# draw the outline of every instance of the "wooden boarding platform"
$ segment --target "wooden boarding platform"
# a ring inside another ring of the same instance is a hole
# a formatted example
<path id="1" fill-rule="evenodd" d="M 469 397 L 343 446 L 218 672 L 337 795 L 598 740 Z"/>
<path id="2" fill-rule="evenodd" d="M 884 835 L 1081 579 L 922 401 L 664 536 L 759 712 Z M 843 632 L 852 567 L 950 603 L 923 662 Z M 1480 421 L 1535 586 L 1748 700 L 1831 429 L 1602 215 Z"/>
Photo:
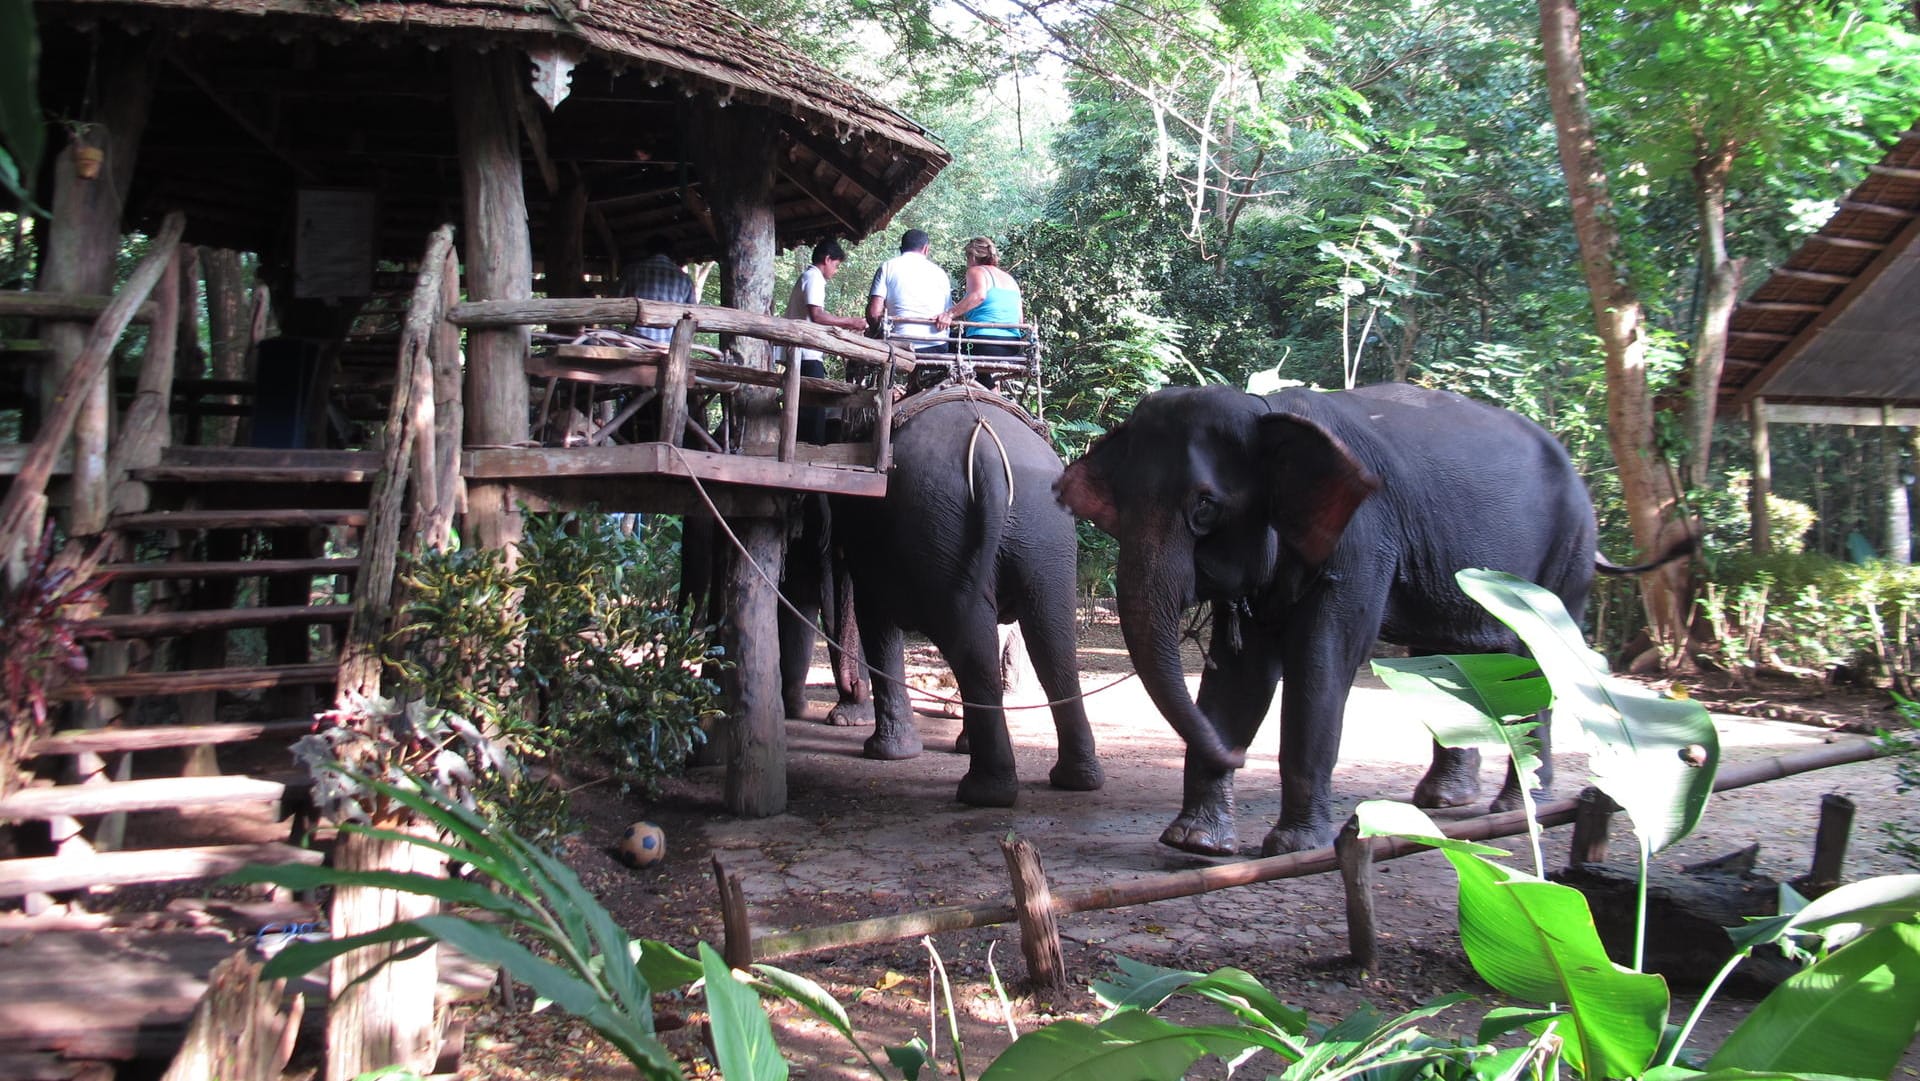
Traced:
<path id="1" fill-rule="evenodd" d="M 764 516 L 772 513 L 774 494 L 798 491 L 870 498 L 885 496 L 886 474 L 838 460 L 864 446 L 804 448 L 822 454 L 796 461 L 674 448 L 658 442 L 597 447 L 472 449 L 465 452 L 461 471 L 471 487 L 501 486 L 507 489 L 508 504 L 525 503 L 530 510 L 565 509 L 591 504 L 603 511 L 686 513 L 704 509 L 688 482 L 697 478 L 725 512 Z"/>
<path id="2" fill-rule="evenodd" d="M 215 965 L 250 945 L 217 930 L 55 930 L 19 936 L 0 944 L 0 1081 L 28 1078 L 77 1076 L 74 1072 L 54 1072 L 61 1064 L 91 1061 L 170 1060 L 182 1041 L 185 1027 Z M 440 1000 L 450 1002 L 474 1001 L 489 992 L 497 972 L 444 946 L 440 948 Z M 325 1016 L 325 970 L 307 976 L 296 988 L 308 998 L 307 1025 L 319 1023 Z"/>

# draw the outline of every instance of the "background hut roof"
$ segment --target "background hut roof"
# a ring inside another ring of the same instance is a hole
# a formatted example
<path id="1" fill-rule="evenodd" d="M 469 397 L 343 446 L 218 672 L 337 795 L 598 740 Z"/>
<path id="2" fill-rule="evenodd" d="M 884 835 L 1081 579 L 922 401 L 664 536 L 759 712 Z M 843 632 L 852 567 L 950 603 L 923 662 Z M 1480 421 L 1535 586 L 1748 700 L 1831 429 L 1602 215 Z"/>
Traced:
<path id="1" fill-rule="evenodd" d="M 1720 394 L 1723 407 L 1739 408 L 1758 395 L 1776 403 L 1815 406 L 1920 406 L 1920 242 L 1920 124 L 1901 134 L 1879 164 L 1839 204 L 1833 216 L 1735 309 Z"/>
<path id="2" fill-rule="evenodd" d="M 449 100 L 454 88 L 447 52 L 501 48 L 566 54 L 577 61 L 569 96 L 551 111 L 528 91 L 522 104 L 529 211 L 538 260 L 546 221 L 561 190 L 575 177 L 587 188 L 589 266 L 633 249 L 648 235 L 666 234 L 685 258 L 711 257 L 717 249 L 691 147 L 701 134 L 689 97 L 769 110 L 777 119 L 776 227 L 782 247 L 837 236 L 861 237 L 883 227 L 951 158 L 923 128 L 713 0 L 551 0 L 551 8 L 482 0 L 338 3 L 331 0 L 40 0 L 43 100 L 50 116 L 85 119 L 104 35 L 123 31 L 142 36 L 156 51 L 158 76 L 128 213 L 137 225 L 176 205 L 189 214 L 189 241 L 270 253 L 289 234 L 293 192 L 307 187 L 375 190 L 381 203 L 381 257 L 412 260 L 434 224 L 459 216 L 459 169 Z"/>

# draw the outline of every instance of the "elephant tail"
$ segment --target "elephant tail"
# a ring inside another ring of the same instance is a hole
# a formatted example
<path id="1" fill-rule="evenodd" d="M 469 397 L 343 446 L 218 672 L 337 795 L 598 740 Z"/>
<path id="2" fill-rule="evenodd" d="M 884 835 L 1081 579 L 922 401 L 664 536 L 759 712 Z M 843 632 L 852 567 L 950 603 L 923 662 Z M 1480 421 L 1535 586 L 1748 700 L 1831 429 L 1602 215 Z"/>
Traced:
<path id="1" fill-rule="evenodd" d="M 969 501 L 976 501 L 978 497 L 975 473 L 975 460 L 981 432 L 985 432 L 997 448 L 1006 484 L 1006 499 L 1008 508 L 1012 507 L 1014 496 L 1014 479 L 1010 458 L 1004 445 L 987 417 L 978 416 L 969 438 L 966 460 L 966 471 Z"/>
<path id="2" fill-rule="evenodd" d="M 1640 564 L 1625 566 L 1614 563 L 1603 555 L 1595 554 L 1595 570 L 1601 573 L 1612 575 L 1625 575 L 1642 573 L 1653 570 L 1691 554 L 1697 549 L 1697 540 L 1690 534 L 1672 543 L 1655 559 Z"/>

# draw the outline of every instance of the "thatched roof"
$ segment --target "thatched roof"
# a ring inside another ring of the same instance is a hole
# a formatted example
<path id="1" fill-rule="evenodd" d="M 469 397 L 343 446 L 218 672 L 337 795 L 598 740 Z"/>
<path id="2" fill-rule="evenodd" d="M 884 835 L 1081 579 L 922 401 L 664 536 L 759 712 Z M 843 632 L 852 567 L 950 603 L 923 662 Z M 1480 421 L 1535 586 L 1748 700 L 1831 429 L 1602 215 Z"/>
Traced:
<path id="1" fill-rule="evenodd" d="M 1839 203 L 1835 214 L 1735 310 L 1720 397 L 1725 407 L 1740 407 L 1759 395 L 1772 403 L 1814 406 L 1920 407 L 1920 242 L 1920 123 L 1900 136 L 1880 163 Z"/>
<path id="2" fill-rule="evenodd" d="M 558 50 L 577 59 L 569 96 L 552 110 L 530 97 L 522 113 L 534 124 L 523 144 L 536 262 L 558 187 L 576 170 L 590 195 L 587 248 L 590 260 L 661 231 L 675 238 L 689 258 L 712 255 L 715 247 L 690 146 L 701 137 L 686 105 L 695 96 L 771 111 L 778 119 L 777 231 L 783 247 L 833 235 L 858 237 L 882 228 L 950 159 L 921 127 L 712 0 L 553 0 L 553 7 L 486 0 L 336 3 L 327 0 L 41 0 L 36 6 L 43 37 L 43 102 L 51 116 L 81 115 L 98 34 L 148 34 L 162 57 L 129 211 L 136 224 L 176 205 L 189 215 L 189 241 L 270 252 L 288 231 L 293 191 L 304 188 L 372 188 L 382 201 L 382 257 L 413 259 L 433 225 L 458 215 L 460 194 L 447 53 L 462 49 Z"/>

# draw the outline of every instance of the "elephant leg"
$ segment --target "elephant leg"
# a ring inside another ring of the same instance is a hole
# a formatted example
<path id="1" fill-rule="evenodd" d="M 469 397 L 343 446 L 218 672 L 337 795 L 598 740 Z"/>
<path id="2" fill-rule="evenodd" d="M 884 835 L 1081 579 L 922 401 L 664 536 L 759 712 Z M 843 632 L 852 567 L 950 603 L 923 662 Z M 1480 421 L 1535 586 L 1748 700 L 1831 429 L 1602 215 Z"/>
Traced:
<path id="1" fill-rule="evenodd" d="M 829 713 L 827 723 L 838 726 L 874 724 L 874 710 L 870 690 L 871 684 L 864 662 L 850 578 L 846 572 L 843 557 L 836 552 L 827 592 L 828 634 L 837 647 L 831 651 L 838 700 Z"/>
<path id="2" fill-rule="evenodd" d="M 780 604 L 777 615 L 782 699 L 785 715 L 790 718 L 803 718 L 807 709 L 805 690 L 816 639 L 815 610 L 801 603 L 795 603 L 799 615 Z"/>
<path id="3" fill-rule="evenodd" d="M 1066 598 L 1063 604 L 1049 604 L 1043 614 L 1026 616 L 1019 624 L 1034 671 L 1052 706 L 1057 736 L 1057 756 L 1048 781 L 1055 788 L 1072 791 L 1093 791 L 1102 788 L 1105 778 L 1080 692 L 1072 599 Z"/>
<path id="4" fill-rule="evenodd" d="M 1447 808 L 1467 805 L 1478 798 L 1481 788 L 1480 777 L 1482 758 L 1479 748 L 1447 748 L 1434 740 L 1429 769 L 1417 785 L 1412 797 L 1413 806 L 1424 808 Z M 1438 650 L 1416 648 L 1408 650 L 1411 656 L 1433 656 Z"/>
<path id="5" fill-rule="evenodd" d="M 934 641 L 953 672 L 963 705 L 963 727 L 970 766 L 958 785 L 957 798 L 969 806 L 1013 807 L 1018 793 L 1018 781 L 1010 737 L 1006 726 L 1000 682 L 998 638 L 991 613 L 981 612 L 955 634 Z"/>
<path id="6" fill-rule="evenodd" d="M 1532 734 L 1538 741 L 1539 765 L 1534 775 L 1538 785 L 1531 793 L 1535 800 L 1543 799 L 1551 794 L 1553 783 L 1553 768 L 1551 748 L 1551 712 L 1543 709 L 1535 718 L 1539 723 Z M 1488 808 L 1493 813 L 1520 809 L 1524 804 L 1521 795 L 1521 783 L 1516 762 L 1510 761 L 1502 789 Z"/>
<path id="7" fill-rule="evenodd" d="M 1342 632 L 1329 629 L 1320 632 L 1330 640 L 1289 654 L 1282 689 L 1280 762 L 1282 807 L 1278 822 L 1263 841 L 1262 855 L 1274 855 L 1329 846 L 1335 838 L 1332 777 L 1341 741 L 1345 709 L 1353 673 L 1366 656 L 1375 622 L 1354 621 L 1369 628 L 1366 641 L 1340 641 Z M 1299 641 L 1315 643 L 1316 634 L 1310 629 Z"/>
<path id="8" fill-rule="evenodd" d="M 1195 705 L 1211 721 L 1229 747 L 1245 747 L 1252 742 L 1271 704 L 1278 670 L 1268 654 L 1272 644 L 1257 634 L 1247 633 L 1246 647 L 1233 651 L 1216 639 L 1209 651 L 1210 666 L 1203 674 Z M 1233 855 L 1238 849 L 1235 816 L 1234 771 L 1214 769 L 1189 750 L 1184 763 L 1182 811 L 1163 832 L 1160 842 L 1178 849 L 1208 855 Z"/>
<path id="9" fill-rule="evenodd" d="M 867 662 L 873 673 L 875 732 L 864 742 L 863 753 L 868 759 L 897 760 L 915 757 L 923 751 L 923 744 L 913 721 L 904 671 L 904 636 L 898 627 L 872 616 L 861 615 L 860 634 Z"/>

